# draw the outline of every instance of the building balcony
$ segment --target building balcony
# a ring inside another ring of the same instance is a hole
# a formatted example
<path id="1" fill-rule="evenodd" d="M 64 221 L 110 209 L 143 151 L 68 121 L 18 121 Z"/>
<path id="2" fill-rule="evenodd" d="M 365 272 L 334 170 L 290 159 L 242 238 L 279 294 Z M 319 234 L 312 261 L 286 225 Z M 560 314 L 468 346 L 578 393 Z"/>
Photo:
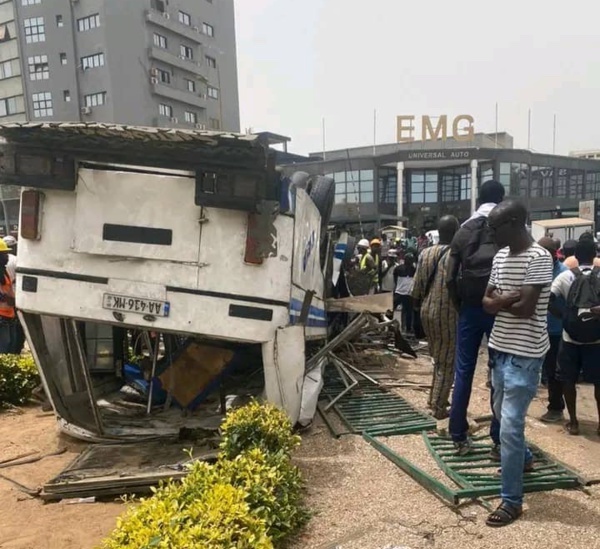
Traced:
<path id="1" fill-rule="evenodd" d="M 192 27 L 183 24 L 169 16 L 169 14 L 150 9 L 146 11 L 146 20 L 158 26 L 169 30 L 199 44 L 203 44 L 204 36 L 198 27 Z"/>
<path id="2" fill-rule="evenodd" d="M 198 76 L 205 80 L 207 71 L 206 66 L 202 63 L 175 55 L 166 50 L 155 47 L 150 47 L 148 53 L 150 58 L 160 61 Z"/>
<path id="3" fill-rule="evenodd" d="M 204 122 L 200 120 L 197 124 L 187 122 L 180 118 L 171 118 L 163 116 L 157 116 L 153 118 L 153 126 L 157 127 L 166 128 L 171 128 L 193 130 L 205 130 L 206 126 Z"/>
<path id="4" fill-rule="evenodd" d="M 159 82 L 152 84 L 153 92 L 154 94 L 187 104 L 192 105 L 199 108 L 206 109 L 207 105 L 207 100 L 205 96 L 185 90 L 181 90 Z"/>

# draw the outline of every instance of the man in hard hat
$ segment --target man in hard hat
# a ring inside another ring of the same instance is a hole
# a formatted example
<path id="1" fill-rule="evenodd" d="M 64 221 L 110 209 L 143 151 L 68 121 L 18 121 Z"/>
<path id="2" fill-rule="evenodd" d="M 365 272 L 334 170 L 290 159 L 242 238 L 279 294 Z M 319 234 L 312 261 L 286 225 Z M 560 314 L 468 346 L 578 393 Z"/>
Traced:
<path id="1" fill-rule="evenodd" d="M 8 256 L 8 262 L 6 267 L 6 271 L 14 286 L 16 283 L 17 251 L 17 241 L 15 237 L 11 235 L 8 235 L 3 238 L 4 243 L 10 248 L 10 252 Z M 14 326 L 13 335 L 10 351 L 11 354 L 21 354 L 25 341 L 25 334 L 18 317 L 16 317 Z"/>
<path id="2" fill-rule="evenodd" d="M 16 252 L 17 240 L 12 235 L 8 235 L 3 238 L 4 242 L 10 250 L 10 252 L 8 255 L 8 263 L 6 267 L 6 270 L 14 284 L 16 277 L 16 271 L 17 261 Z"/>
<path id="3" fill-rule="evenodd" d="M 378 255 L 371 253 L 369 240 L 363 238 L 359 242 L 357 246 L 359 253 L 359 270 L 368 274 L 372 280 L 371 287 L 369 293 L 374 293 L 378 283 Z"/>
<path id="4" fill-rule="evenodd" d="M 15 318 L 16 318 L 15 307 L 15 295 L 13 282 L 7 271 L 7 267 L 9 259 L 10 249 L 7 245 L 4 240 L 0 240 L 0 354 L 6 354 L 11 352 L 11 347 L 14 342 Z"/>

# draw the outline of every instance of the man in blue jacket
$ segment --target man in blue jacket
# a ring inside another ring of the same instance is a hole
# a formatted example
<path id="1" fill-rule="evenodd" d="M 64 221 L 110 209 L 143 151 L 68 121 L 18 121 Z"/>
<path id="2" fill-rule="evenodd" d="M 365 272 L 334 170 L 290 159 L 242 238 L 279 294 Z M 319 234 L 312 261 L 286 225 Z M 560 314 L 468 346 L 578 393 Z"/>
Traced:
<path id="1" fill-rule="evenodd" d="M 562 383 L 557 377 L 557 361 L 558 353 L 562 336 L 562 319 L 555 315 L 549 313 L 547 320 L 548 332 L 550 343 L 550 348 L 545 358 L 543 366 L 544 377 L 547 383 L 548 395 L 549 402 L 547 412 L 540 417 L 541 422 L 554 423 L 563 421 L 565 404 L 563 396 L 563 390 Z M 538 243 L 543 247 L 551 254 L 553 261 L 553 280 L 557 278 L 559 274 L 569 269 L 558 259 L 558 252 L 560 245 L 556 241 L 549 237 L 544 237 Z M 553 311 L 564 309 L 564 300 L 557 298 L 553 303 Z"/>

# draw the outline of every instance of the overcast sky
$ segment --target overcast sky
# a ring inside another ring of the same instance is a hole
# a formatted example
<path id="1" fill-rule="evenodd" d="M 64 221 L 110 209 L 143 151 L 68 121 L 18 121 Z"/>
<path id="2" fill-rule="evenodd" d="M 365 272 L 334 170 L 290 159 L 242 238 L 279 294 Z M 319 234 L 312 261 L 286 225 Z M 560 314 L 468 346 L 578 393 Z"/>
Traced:
<path id="1" fill-rule="evenodd" d="M 557 154 L 567 154 L 570 150 L 600 148 L 600 37 L 597 8 L 592 0 L 578 0 L 546 2 L 539 0 L 507 0 L 495 3 L 466 0 L 368 0 L 235 0 L 242 128 L 273 131 L 292 137 L 291 150 L 302 154 L 322 149 L 322 121 L 325 117 L 327 149 L 373 144 L 373 110 L 377 110 L 377 143 L 387 143 L 395 141 L 395 116 L 404 114 L 455 115 L 466 113 L 474 115 L 476 131 L 494 132 L 496 101 L 499 106 L 499 129 L 514 135 L 516 147 L 527 147 L 527 112 L 532 109 L 531 149 L 542 152 L 552 152 L 553 114 L 557 114 Z"/>

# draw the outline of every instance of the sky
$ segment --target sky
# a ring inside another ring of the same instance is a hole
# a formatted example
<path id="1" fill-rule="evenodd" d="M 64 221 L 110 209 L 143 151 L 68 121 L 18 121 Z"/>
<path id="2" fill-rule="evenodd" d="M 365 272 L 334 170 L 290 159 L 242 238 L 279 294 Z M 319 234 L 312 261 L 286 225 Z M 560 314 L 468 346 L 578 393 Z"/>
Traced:
<path id="1" fill-rule="evenodd" d="M 496 104 L 498 104 L 498 129 L 514 135 L 516 148 L 528 147 L 528 112 L 531 108 L 531 150 L 551 153 L 553 148 L 553 118 L 557 116 L 556 153 L 600 148 L 600 37 L 598 30 L 599 7 L 591 0 L 550 1 L 532 0 L 506 0 L 496 3 L 466 0 L 368 0 L 235 0 L 241 121 L 242 130 L 271 131 L 292 137 L 289 151 L 303 154 L 323 149 L 323 118 L 325 122 L 325 143 L 327 150 L 372 144 L 374 139 L 374 110 L 377 114 L 376 143 L 395 142 L 397 115 L 448 115 L 449 120 L 460 114 L 471 114 L 475 120 L 475 131 L 494 132 Z"/>

